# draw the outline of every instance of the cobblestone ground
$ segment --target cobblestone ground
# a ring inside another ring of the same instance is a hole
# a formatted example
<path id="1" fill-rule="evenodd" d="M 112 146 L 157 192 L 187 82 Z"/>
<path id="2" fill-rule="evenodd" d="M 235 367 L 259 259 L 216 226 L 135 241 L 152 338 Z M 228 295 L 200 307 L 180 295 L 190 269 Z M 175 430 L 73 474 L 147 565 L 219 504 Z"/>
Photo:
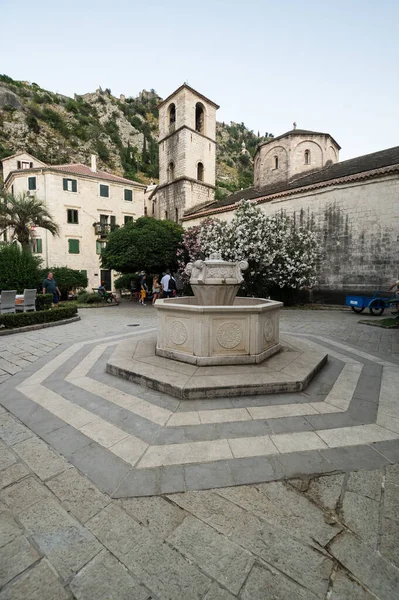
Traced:
<path id="1" fill-rule="evenodd" d="M 46 434 L 61 437 L 61 427 L 51 433 L 50 421 L 40 420 L 40 433 L 36 436 L 37 422 L 29 428 L 0 405 L 0 588 L 0 600 L 136 600 L 227 600 L 235 598 L 242 600 L 396 600 L 399 596 L 399 473 L 397 440 L 377 442 L 376 449 L 364 453 L 362 471 L 330 469 L 329 473 L 266 483 L 146 497 L 115 498 L 98 487 L 66 458 L 43 440 Z M 27 374 L 36 374 L 35 360 L 42 369 L 47 354 L 52 357 L 75 342 L 127 334 L 136 323 L 142 329 L 155 325 L 153 308 L 126 304 L 117 308 L 81 310 L 82 321 L 65 326 L 0 338 L 1 375 L 0 400 L 6 404 L 15 385 Z M 359 316 L 339 311 L 283 311 L 281 328 L 291 333 L 339 341 L 346 346 L 387 358 L 394 364 L 399 363 L 398 332 L 377 329 L 358 324 Z M 99 463 L 101 474 L 113 467 Z M 75 430 L 69 427 L 69 436 L 77 438 Z M 49 390 L 57 384 L 50 377 Z M 374 385 L 376 374 L 367 380 Z"/>

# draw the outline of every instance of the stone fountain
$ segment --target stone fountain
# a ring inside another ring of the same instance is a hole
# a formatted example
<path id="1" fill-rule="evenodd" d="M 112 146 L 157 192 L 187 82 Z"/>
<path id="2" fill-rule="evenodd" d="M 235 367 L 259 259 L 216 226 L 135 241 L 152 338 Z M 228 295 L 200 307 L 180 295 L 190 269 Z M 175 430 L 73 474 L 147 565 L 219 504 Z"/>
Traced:
<path id="1" fill-rule="evenodd" d="M 267 299 L 251 298 L 237 298 L 236 295 L 243 280 L 242 272 L 248 268 L 248 261 L 230 262 L 222 260 L 220 254 L 214 253 L 206 260 L 198 260 L 187 265 L 186 271 L 189 275 L 194 297 L 188 297 L 157 300 L 156 304 L 159 320 L 156 354 L 163 357 L 200 366 L 211 365 L 238 365 L 261 362 L 280 350 L 279 335 L 279 315 L 282 303 Z"/>
<path id="2" fill-rule="evenodd" d="M 158 327 L 156 332 L 149 332 L 119 343 L 107 364 L 107 372 L 150 388 L 184 399 L 209 398 L 302 391 L 327 360 L 327 353 L 317 350 L 304 340 L 285 336 L 280 341 L 279 318 L 282 303 L 267 299 L 240 297 L 235 296 L 243 280 L 242 271 L 248 268 L 247 261 L 235 262 L 223 261 L 219 254 L 213 254 L 206 260 L 187 264 L 187 271 L 194 296 L 156 300 L 155 306 L 158 316 Z"/>

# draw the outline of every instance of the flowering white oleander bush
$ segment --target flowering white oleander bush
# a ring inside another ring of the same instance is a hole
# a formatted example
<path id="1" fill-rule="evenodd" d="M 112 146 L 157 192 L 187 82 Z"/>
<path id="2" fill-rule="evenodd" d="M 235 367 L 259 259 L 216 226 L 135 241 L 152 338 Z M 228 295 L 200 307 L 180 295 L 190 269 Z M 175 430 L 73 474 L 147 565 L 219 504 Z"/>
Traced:
<path id="1" fill-rule="evenodd" d="M 293 219 L 282 212 L 272 216 L 266 216 L 256 205 L 249 201 L 240 201 L 231 223 L 225 223 L 215 219 L 206 219 L 199 225 L 188 229 L 183 236 L 183 250 L 179 251 L 180 272 L 183 272 L 187 262 L 208 257 L 211 253 L 220 252 L 224 260 L 247 260 L 249 264 L 248 270 L 244 272 L 245 282 L 242 288 L 242 293 L 255 296 L 276 295 L 276 290 L 296 290 L 306 287 L 312 288 L 316 282 L 316 271 L 319 254 L 319 246 L 315 233 L 301 226 L 295 225 Z"/>

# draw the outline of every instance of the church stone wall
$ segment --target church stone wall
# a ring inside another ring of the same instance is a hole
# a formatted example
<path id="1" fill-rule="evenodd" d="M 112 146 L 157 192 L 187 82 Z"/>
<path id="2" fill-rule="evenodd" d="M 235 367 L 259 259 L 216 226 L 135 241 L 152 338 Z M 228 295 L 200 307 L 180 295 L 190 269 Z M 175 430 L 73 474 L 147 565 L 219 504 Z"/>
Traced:
<path id="1" fill-rule="evenodd" d="M 258 205 L 268 216 L 282 210 L 294 217 L 296 223 L 302 224 L 318 234 L 322 250 L 317 288 L 323 300 L 343 302 L 344 296 L 351 293 L 371 293 L 378 289 L 387 289 L 399 275 L 398 257 L 399 225 L 399 175 L 327 188 L 265 203 Z M 225 221 L 231 221 L 234 211 L 213 215 Z M 185 227 L 200 223 L 198 219 L 184 222 Z"/>

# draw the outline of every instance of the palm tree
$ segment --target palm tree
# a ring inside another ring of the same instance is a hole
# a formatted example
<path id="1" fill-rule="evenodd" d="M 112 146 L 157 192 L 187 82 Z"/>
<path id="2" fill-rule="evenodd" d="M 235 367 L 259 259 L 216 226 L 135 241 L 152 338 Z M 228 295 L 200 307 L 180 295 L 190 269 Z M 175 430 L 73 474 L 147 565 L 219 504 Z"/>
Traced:
<path id="1" fill-rule="evenodd" d="M 9 193 L 4 193 L 0 199 L 0 234 L 10 228 L 12 231 L 12 238 L 20 243 L 22 247 L 25 251 L 30 251 L 30 245 L 33 235 L 33 231 L 32 226 L 42 228 L 47 230 L 53 235 L 59 235 L 59 227 L 52 219 L 51 215 L 43 202 L 34 196 L 32 197 L 25 193 L 15 196 Z"/>

